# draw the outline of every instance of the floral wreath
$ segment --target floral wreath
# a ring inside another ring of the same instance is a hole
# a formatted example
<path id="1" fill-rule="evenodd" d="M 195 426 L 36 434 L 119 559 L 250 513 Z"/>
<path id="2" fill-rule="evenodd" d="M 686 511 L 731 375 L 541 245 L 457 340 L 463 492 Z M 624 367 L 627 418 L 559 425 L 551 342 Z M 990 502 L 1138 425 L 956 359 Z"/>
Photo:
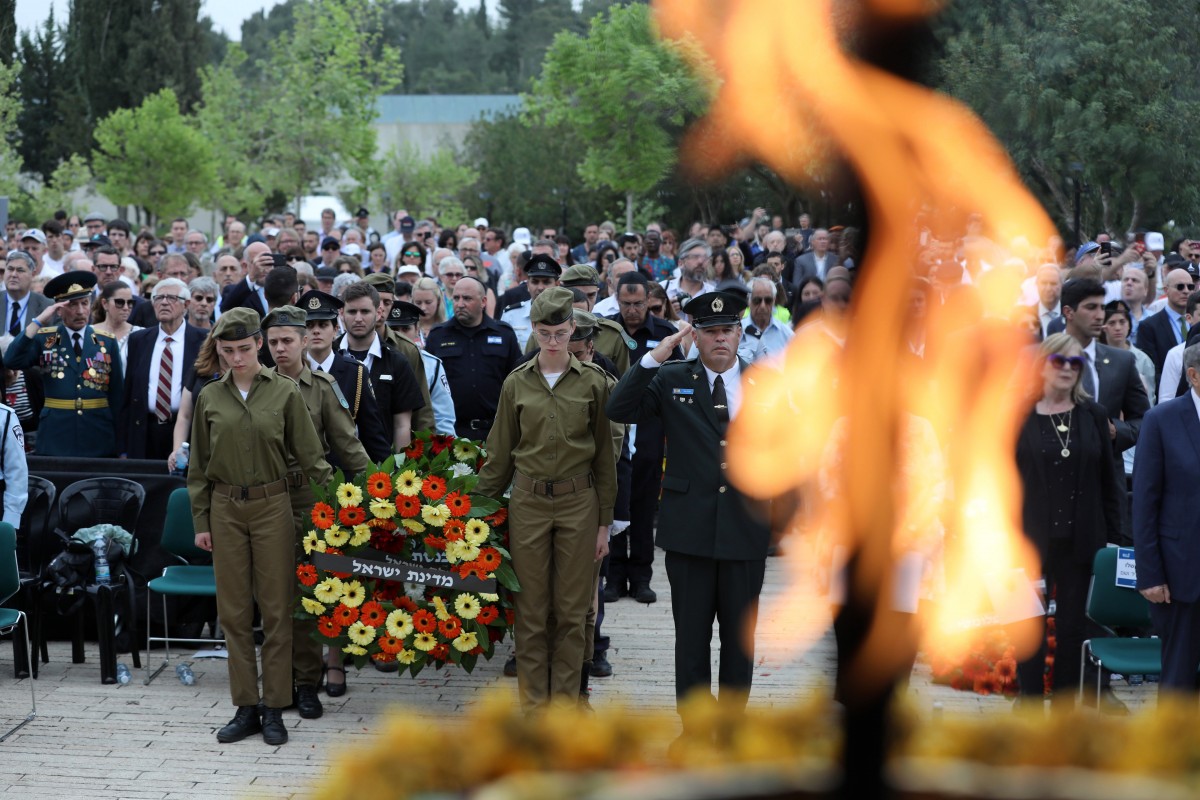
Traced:
<path id="1" fill-rule="evenodd" d="M 514 623 L 511 592 L 520 591 L 507 546 L 507 502 L 472 493 L 487 454 L 478 441 L 418 432 L 408 448 L 348 482 L 339 469 L 328 486 L 313 486 L 318 501 L 310 512 L 313 525 L 302 540 L 306 559 L 295 570 L 302 591 L 295 613 L 296 618 L 317 620 L 315 638 L 344 652 L 359 669 L 369 661 L 398 662 L 415 676 L 427 665 L 459 664 L 470 673 L 481 655 L 489 659 Z"/>

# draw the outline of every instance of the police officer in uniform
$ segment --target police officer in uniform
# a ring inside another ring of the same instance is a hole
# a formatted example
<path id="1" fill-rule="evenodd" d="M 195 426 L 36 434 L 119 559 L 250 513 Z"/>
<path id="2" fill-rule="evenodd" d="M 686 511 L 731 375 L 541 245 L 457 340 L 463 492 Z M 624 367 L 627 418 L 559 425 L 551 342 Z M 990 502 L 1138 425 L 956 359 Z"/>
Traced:
<path id="1" fill-rule="evenodd" d="M 718 621 L 721 640 L 719 682 L 722 696 L 731 691 L 734 701 L 744 703 L 751 686 L 753 652 L 742 644 L 753 639 L 756 601 L 762 585 L 770 536 L 767 519 L 751 512 L 749 501 L 729 482 L 725 472 L 726 429 L 740 408 L 742 375 L 748 365 L 737 356 L 745 299 L 730 293 L 710 292 L 690 300 L 683 309 L 693 319 L 694 330 L 684 322 L 680 331 L 663 339 L 631 368 L 613 392 L 606 408 L 612 419 L 628 423 L 662 420 L 667 440 L 667 463 L 663 479 L 657 543 L 666 552 L 665 564 L 672 595 L 675 641 L 677 701 L 693 690 L 711 692 L 710 643 L 714 618 Z M 683 362 L 667 360 L 689 333 L 699 351 L 698 360 Z"/>
<path id="2" fill-rule="evenodd" d="M 369 457 L 376 463 L 382 463 L 392 452 L 391 436 L 385 431 L 366 368 L 352 357 L 342 354 L 333 347 L 336 338 L 338 313 L 342 306 L 342 301 L 332 295 L 313 290 L 304 294 L 298 301 L 298 307 L 306 312 L 307 350 L 307 363 L 313 373 L 329 373 L 337 383 L 348 403 L 351 416 L 357 427 L 359 437 Z"/>
<path id="3" fill-rule="evenodd" d="M 296 535 L 288 489 L 289 463 L 295 463 L 308 478 L 326 484 L 333 474 L 323 455 L 325 451 L 295 381 L 262 367 L 257 358 L 262 339 L 257 311 L 234 308 L 224 313 L 212 331 L 219 353 L 229 368 L 220 378 L 205 385 L 196 398 L 190 438 L 192 457 L 187 480 L 198 547 L 212 552 L 217 588 L 217 609 L 226 635 L 231 696 L 238 710 L 234 718 L 216 734 L 219 743 L 235 742 L 261 731 L 267 745 L 285 744 L 288 737 L 280 712 L 292 703 L 292 601 L 294 593 Z M 254 602 L 260 609 L 265 638 L 262 647 L 262 706 L 261 710 L 253 626 Z"/>
<path id="4" fill-rule="evenodd" d="M 500 319 L 511 326 L 516 334 L 519 346 L 523 353 L 527 350 L 527 344 L 530 340 L 532 328 L 531 313 L 532 303 L 540 293 L 551 287 L 558 285 L 563 268 L 549 255 L 538 254 L 531 257 L 525 268 L 530 299 L 520 302 L 505 309 Z"/>
<path id="5" fill-rule="evenodd" d="M 637 349 L 637 342 L 628 335 L 620 323 L 605 317 L 597 316 L 594 334 L 592 340 L 596 352 L 604 355 L 616 367 L 619 377 L 629 370 L 631 352 Z M 560 285 L 570 288 L 579 289 L 588 299 L 586 311 L 591 312 L 598 296 L 601 280 L 597 270 L 586 264 L 578 264 L 567 268 L 562 275 Z"/>
<path id="6" fill-rule="evenodd" d="M 309 369 L 305 355 L 306 333 L 306 313 L 297 307 L 283 306 L 270 311 L 262 325 L 268 348 L 276 365 L 274 370 L 296 382 L 315 429 L 327 454 L 336 453 L 337 461 L 349 476 L 365 473 L 371 462 L 356 435 L 348 404 L 333 377 L 328 372 L 314 373 Z M 315 621 L 293 618 L 293 636 L 292 649 L 295 703 L 302 718 L 319 718 L 324 712 L 318 694 L 322 663 L 320 642 L 314 638 Z M 299 543 L 311 525 L 311 512 L 316 500 L 303 471 L 293 456 L 289 460 L 287 478 L 297 545 L 297 559 L 304 555 Z"/>
<path id="7" fill-rule="evenodd" d="M 574 327 L 571 291 L 556 287 L 541 293 L 531 307 L 531 319 L 542 348 L 537 357 L 514 370 L 503 385 L 496 420 L 487 441 L 488 461 L 481 470 L 478 492 L 497 497 L 512 483 L 510 518 L 512 564 L 523 590 L 516 596 L 517 677 L 522 708 L 528 712 L 543 708 L 552 698 L 578 702 L 585 651 L 585 620 L 592 601 L 594 564 L 606 554 L 616 488 L 612 430 L 603 409 L 609 393 L 608 378 L 600 368 L 580 362 L 569 354 L 568 341 Z M 548 621 L 554 618 L 552 638 Z"/>
<path id="8" fill-rule="evenodd" d="M 429 396 L 433 406 L 436 433 L 446 435 L 456 436 L 454 401 L 441 359 L 425 350 L 420 350 L 421 356 L 424 362 L 428 383 Z M 390 337 L 398 338 L 402 337 L 411 342 L 416 340 L 419 321 L 422 314 L 421 309 L 413 303 L 398 300 L 393 302 L 386 325 Z"/>
<path id="9" fill-rule="evenodd" d="M 45 285 L 44 292 L 55 303 L 40 312 L 10 345 L 4 360 L 6 368 L 16 370 L 39 366 L 44 372 L 45 405 L 41 413 L 35 451 L 36 455 L 85 457 L 111 457 L 116 453 L 115 417 L 123 397 L 123 372 L 117 342 L 111 335 L 94 329 L 89 324 L 93 289 L 98 281 L 94 273 L 82 271 L 71 271 L 55 277 Z M 48 325 L 57 315 L 62 321 L 57 326 Z"/>
<path id="10" fill-rule="evenodd" d="M 422 350 L 410 340 L 395 334 L 385 324 L 395 297 L 395 287 L 394 280 L 384 273 L 374 273 L 365 277 L 363 281 L 375 288 L 380 299 L 377 332 L 384 341 L 404 357 L 413 373 L 421 393 L 423 405 L 412 412 L 411 432 L 430 431 L 435 430 L 435 416 L 429 392 L 432 384 L 425 372 L 425 362 L 422 357 Z"/>

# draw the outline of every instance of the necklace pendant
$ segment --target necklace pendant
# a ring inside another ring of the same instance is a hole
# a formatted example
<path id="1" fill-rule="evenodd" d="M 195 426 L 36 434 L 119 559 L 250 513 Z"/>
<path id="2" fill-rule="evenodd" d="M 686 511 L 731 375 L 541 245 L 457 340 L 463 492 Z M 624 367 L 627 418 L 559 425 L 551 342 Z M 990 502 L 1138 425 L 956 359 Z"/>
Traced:
<path id="1" fill-rule="evenodd" d="M 1070 451 L 1068 448 L 1064 447 L 1061 452 L 1061 456 L 1065 458 L 1069 457 L 1070 455 Z"/>
<path id="2" fill-rule="evenodd" d="M 1064 433 L 1069 431 L 1069 427 L 1066 425 L 1061 423 L 1056 426 L 1058 431 Z"/>

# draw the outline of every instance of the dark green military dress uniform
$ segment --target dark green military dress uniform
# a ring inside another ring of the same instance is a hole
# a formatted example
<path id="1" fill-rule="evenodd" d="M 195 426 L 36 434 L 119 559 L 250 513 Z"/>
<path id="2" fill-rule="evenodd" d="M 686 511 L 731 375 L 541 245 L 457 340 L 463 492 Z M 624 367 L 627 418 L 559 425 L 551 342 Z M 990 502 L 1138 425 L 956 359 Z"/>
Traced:
<path id="1" fill-rule="evenodd" d="M 571 357 L 566 368 L 551 387 L 535 358 L 513 370 L 503 384 L 494 425 L 487 439 L 488 461 L 481 471 L 477 492 L 498 497 L 511 482 L 510 527 L 511 562 L 523 589 L 516 596 L 517 669 L 521 704 L 528 711 L 545 706 L 551 697 L 577 701 L 585 652 L 585 621 L 591 602 L 598 526 L 611 524 L 616 492 L 616 478 L 612 431 L 603 409 L 610 393 L 606 374 L 601 369 Z M 546 289 L 531 307 L 531 322 L 559 325 L 572 319 L 571 291 L 557 287 Z M 552 641 L 548 624 L 552 615 L 555 621 Z"/>
<path id="2" fill-rule="evenodd" d="M 675 628 L 676 692 L 680 700 L 694 688 L 711 691 L 710 644 L 714 617 L 719 623 L 721 642 L 719 682 L 722 689 L 748 694 L 751 686 L 753 653 L 742 646 L 744 626 L 749 624 L 752 641 L 755 602 L 762 587 L 770 533 L 765 514 L 752 512 L 751 502 L 731 484 L 726 474 L 725 454 L 729 404 L 714 402 L 713 392 L 727 393 L 711 386 L 707 370 L 701 359 L 689 362 L 667 362 L 653 369 L 635 363 L 613 391 L 606 410 L 613 420 L 630 423 L 651 419 L 661 419 L 668 443 L 656 542 L 666 553 L 666 568 L 671 587 Z M 741 297 L 714 291 L 691 300 L 685 308 L 697 327 L 738 324 L 747 302 Z M 737 361 L 739 375 L 746 370 L 746 362 Z"/>
<path id="3" fill-rule="evenodd" d="M 314 373 L 305 365 L 295 380 L 325 452 L 335 453 L 347 476 L 351 477 L 365 472 L 370 462 L 362 443 L 357 438 L 348 403 L 332 376 L 325 372 Z M 315 619 L 294 619 L 292 649 L 294 683 L 298 686 L 315 687 L 320 681 L 322 661 L 321 643 L 314 638 Z M 316 501 L 309 482 L 294 454 L 289 454 L 287 479 L 296 539 L 296 554 L 298 559 L 304 557 L 300 541 L 308 530 L 313 527 L 311 513 Z M 295 326 L 303 336 L 306 327 L 307 313 L 297 307 L 283 306 L 271 311 L 263 321 L 263 333 L 275 326 Z M 299 583 L 294 581 L 293 585 L 297 599 L 300 594 Z"/>
<path id="4" fill-rule="evenodd" d="M 36 455 L 83 457 L 110 457 L 116 454 L 115 418 L 123 396 L 123 371 L 116 339 L 87 325 L 77 332 L 63 324 L 38 328 L 31 336 L 31 324 L 13 341 L 5 355 L 4 364 L 10 370 L 38 367 L 42 370 L 46 401 L 41 413 L 35 449 Z M 45 287 L 46 295 L 57 303 L 90 296 L 97 279 L 93 273 L 73 271 L 53 278 Z M 79 349 L 74 348 L 77 333 Z"/>
<path id="5" fill-rule="evenodd" d="M 287 483 L 289 463 L 296 463 L 309 478 L 326 483 L 332 473 L 323 456 L 324 449 L 295 381 L 260 367 L 245 398 L 235 383 L 233 369 L 203 387 L 196 399 L 190 440 L 192 459 L 187 481 L 196 532 L 210 532 L 217 585 L 217 608 L 226 634 L 231 695 L 239 709 L 255 706 L 260 699 L 252 624 L 255 601 L 260 609 L 265 640 L 262 646 L 262 700 L 269 710 L 285 708 L 292 701 L 292 603 L 295 581 L 295 532 Z M 235 341 L 259 335 L 259 317 L 252 309 L 238 308 L 224 313 L 211 334 L 218 340 Z"/>

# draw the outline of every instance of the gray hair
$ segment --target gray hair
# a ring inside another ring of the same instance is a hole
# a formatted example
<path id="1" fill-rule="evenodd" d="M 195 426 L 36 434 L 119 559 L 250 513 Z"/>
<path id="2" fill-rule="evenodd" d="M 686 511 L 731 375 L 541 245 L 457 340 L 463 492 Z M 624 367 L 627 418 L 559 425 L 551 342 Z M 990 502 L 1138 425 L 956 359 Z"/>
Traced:
<path id="1" fill-rule="evenodd" d="M 352 273 L 341 273 L 334 279 L 331 293 L 336 297 L 341 298 L 345 288 L 354 283 L 361 281 L 361 277 Z"/>
<path id="2" fill-rule="evenodd" d="M 1183 353 L 1183 363 L 1186 376 L 1186 370 L 1190 368 L 1200 371 L 1200 342 L 1186 347 Z"/>
<path id="3" fill-rule="evenodd" d="M 677 261 L 681 260 L 695 250 L 700 249 L 702 250 L 706 258 L 711 256 L 711 249 L 707 243 L 702 239 L 698 238 L 691 238 L 684 241 L 679 247 L 677 253 Z"/>
<path id="4" fill-rule="evenodd" d="M 218 298 L 221 296 L 220 288 L 214 279 L 204 276 L 193 279 L 188 285 L 189 291 L 193 294 L 199 293 L 207 295 L 212 295 Z"/>
<path id="5" fill-rule="evenodd" d="M 752 278 L 748 283 L 747 287 L 751 294 L 757 285 L 763 285 L 769 289 L 773 298 L 777 292 L 777 288 L 773 281 L 764 276 L 758 276 Z"/>
<path id="6" fill-rule="evenodd" d="M 165 278 L 160 280 L 154 285 L 151 296 L 153 298 L 162 294 L 164 289 L 175 289 L 183 300 L 190 300 L 191 295 L 187 285 L 181 280 L 174 278 Z"/>
<path id="7" fill-rule="evenodd" d="M 27 265 L 31 272 L 36 271 L 36 265 L 32 255 L 23 250 L 14 250 L 7 253 L 6 260 L 11 261 L 17 259 L 24 261 Z"/>
<path id="8" fill-rule="evenodd" d="M 457 266 L 461 268 L 465 271 L 465 266 L 463 261 L 457 257 L 453 256 L 448 256 L 441 259 L 438 263 L 437 268 L 439 276 L 447 266 Z"/>
<path id="9" fill-rule="evenodd" d="M 198 229 L 189 229 L 185 235 L 185 240 L 188 235 L 195 234 L 199 234 L 203 239 L 206 245 L 208 242 L 208 238 L 206 234 L 202 231 Z"/>

